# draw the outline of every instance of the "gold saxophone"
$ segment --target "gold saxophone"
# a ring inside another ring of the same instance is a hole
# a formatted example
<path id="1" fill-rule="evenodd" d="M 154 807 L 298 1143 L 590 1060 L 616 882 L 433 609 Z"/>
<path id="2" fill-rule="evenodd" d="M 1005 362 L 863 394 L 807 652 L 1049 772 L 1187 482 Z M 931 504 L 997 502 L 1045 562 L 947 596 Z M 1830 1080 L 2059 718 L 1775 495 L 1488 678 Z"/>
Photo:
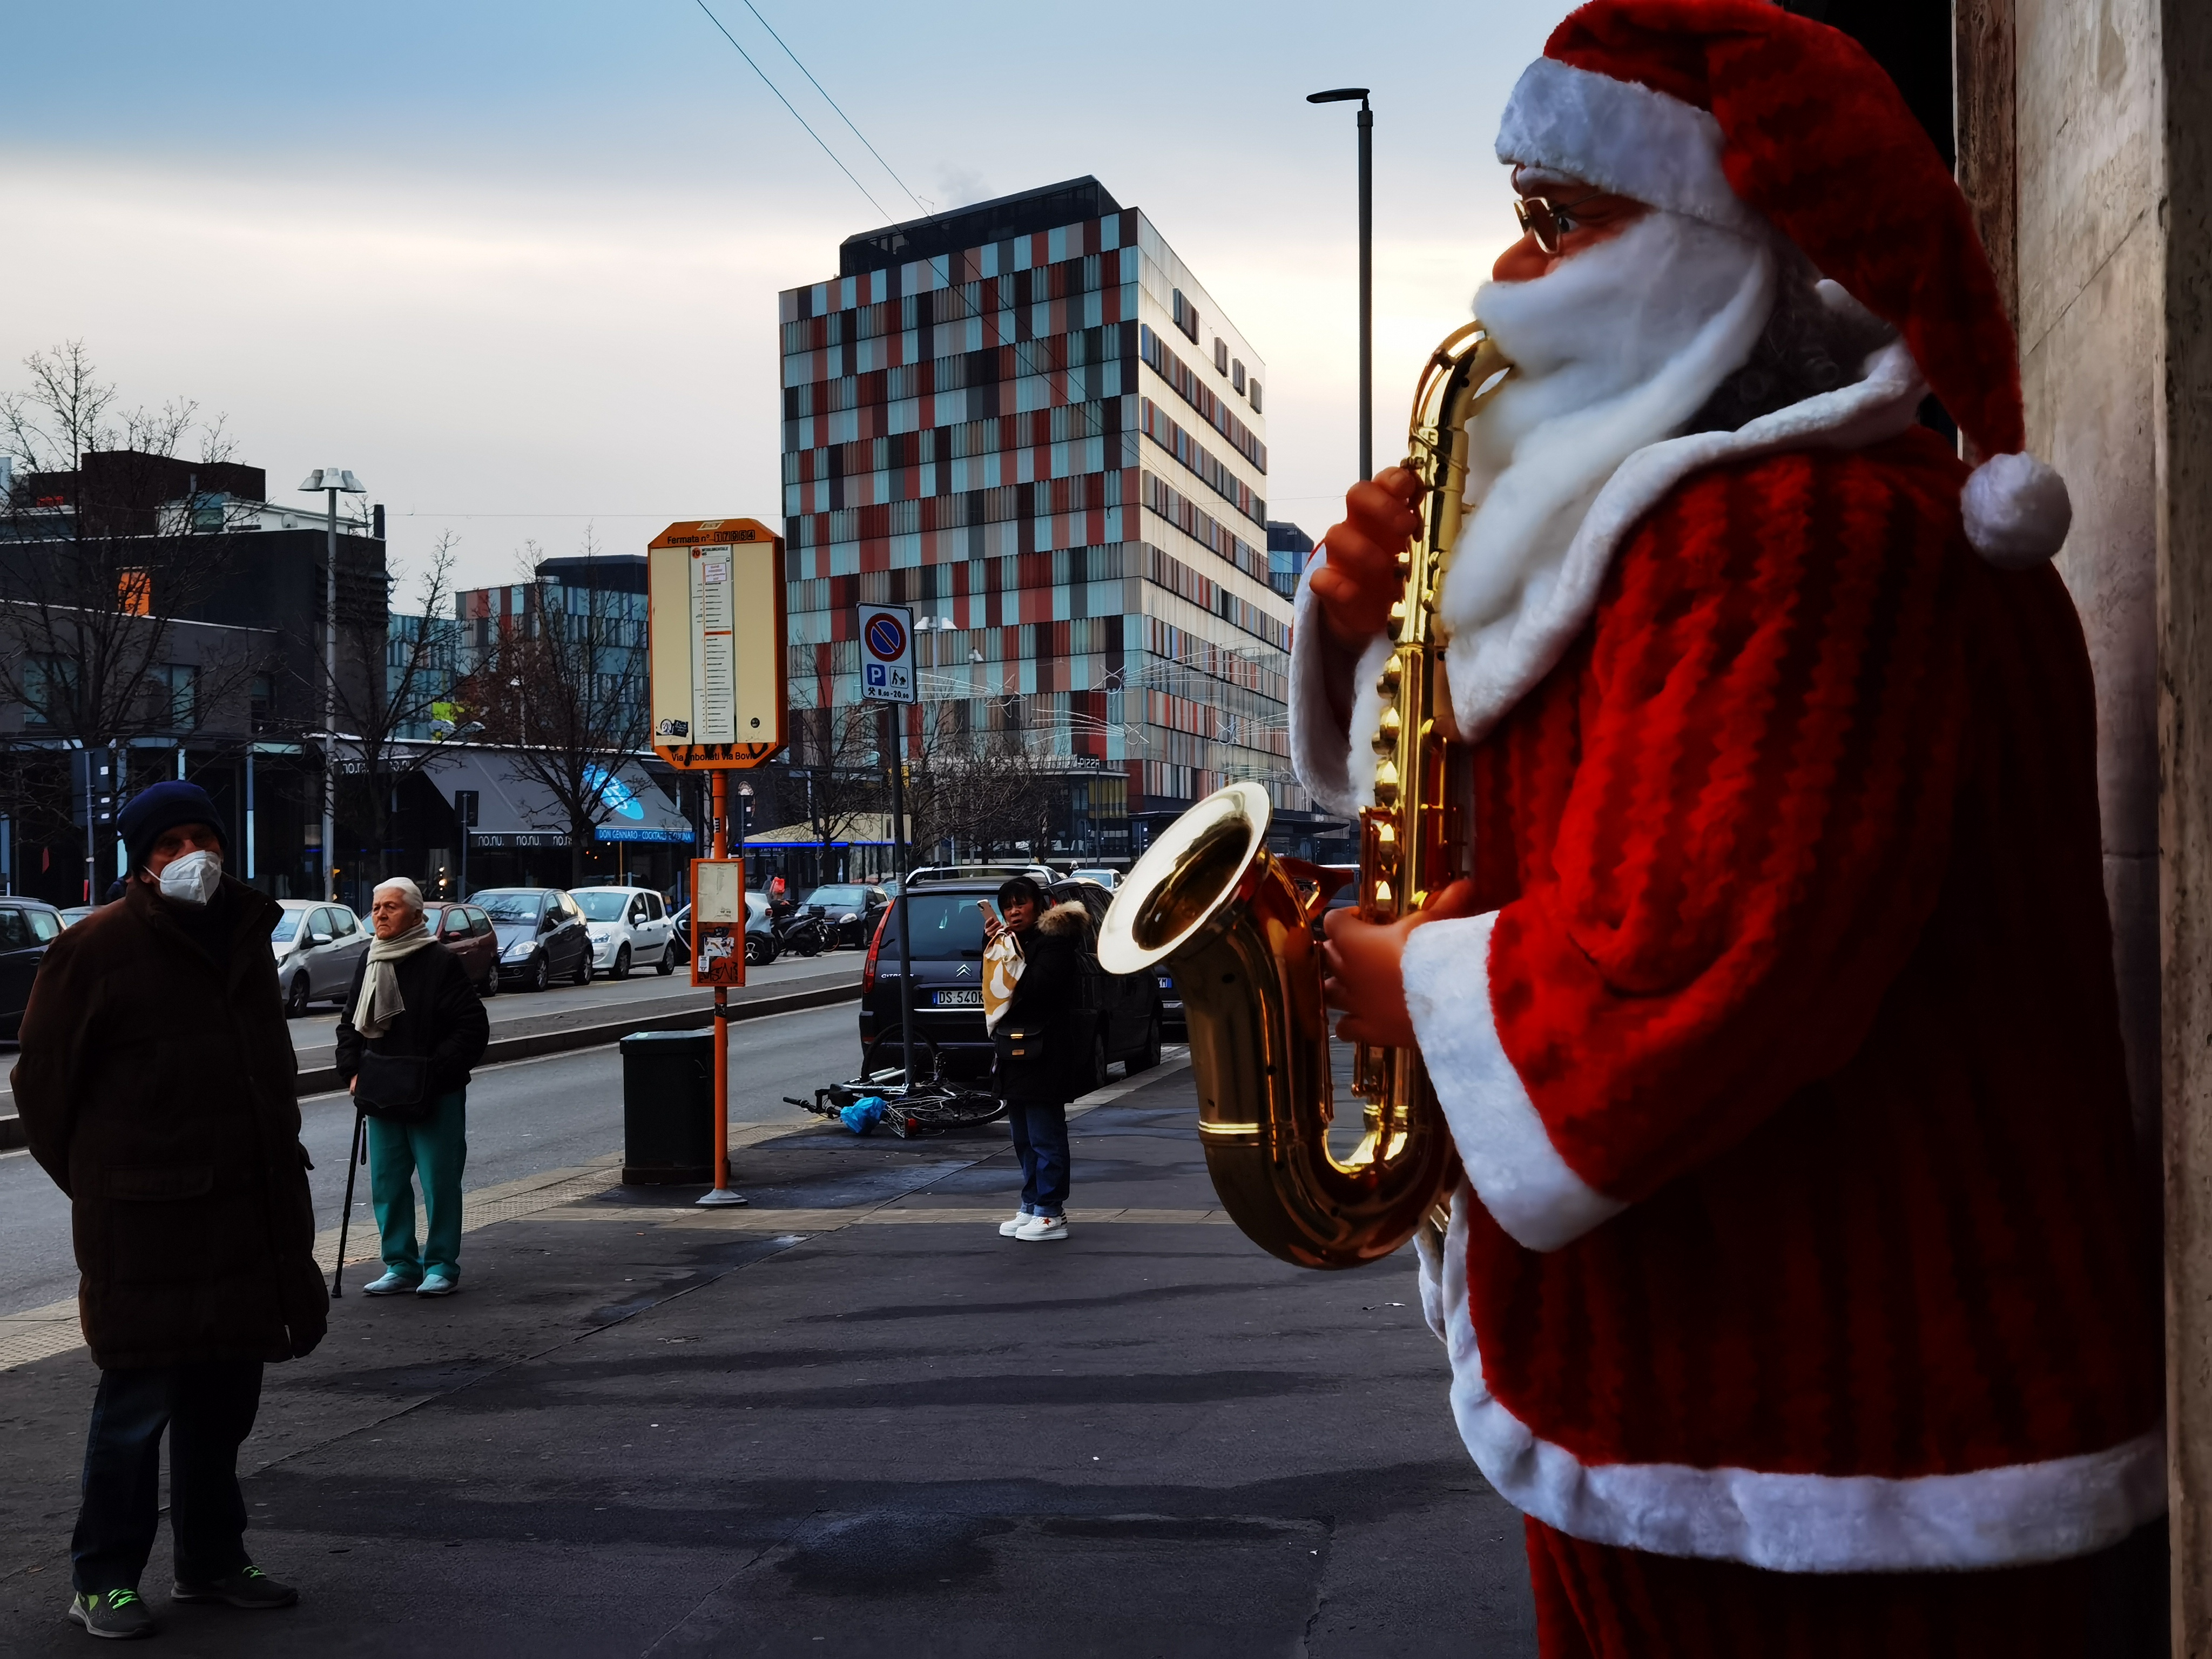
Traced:
<path id="1" fill-rule="evenodd" d="M 1293 1265 L 1345 1268 L 1395 1253 L 1457 1182 L 1457 1157 L 1418 1050 L 1357 1048 L 1352 1090 L 1364 1102 L 1364 1135 L 1342 1158 L 1331 1148 L 1332 1076 L 1320 950 L 1312 927 L 1344 878 L 1340 873 L 1266 850 L 1271 803 L 1263 786 L 1245 781 L 1222 788 L 1182 816 L 1147 851 L 1117 890 L 1102 930 L 1098 954 L 1108 972 L 1127 975 L 1171 963 L 1186 1010 L 1207 1168 L 1225 1210 L 1252 1240 Z M 1453 332 L 1431 356 L 1415 396 L 1406 467 L 1422 481 L 1422 532 L 1398 563 L 1406 586 L 1387 625 L 1395 647 L 1376 683 L 1381 700 L 1373 805 L 1361 813 L 1360 904 L 1367 920 L 1385 922 L 1416 911 L 1460 871 L 1461 835 L 1449 799 L 1445 743 L 1434 721 L 1443 647 L 1434 618 L 1444 568 L 1460 528 L 1466 483 L 1467 423 L 1513 372 L 1478 321 Z"/>

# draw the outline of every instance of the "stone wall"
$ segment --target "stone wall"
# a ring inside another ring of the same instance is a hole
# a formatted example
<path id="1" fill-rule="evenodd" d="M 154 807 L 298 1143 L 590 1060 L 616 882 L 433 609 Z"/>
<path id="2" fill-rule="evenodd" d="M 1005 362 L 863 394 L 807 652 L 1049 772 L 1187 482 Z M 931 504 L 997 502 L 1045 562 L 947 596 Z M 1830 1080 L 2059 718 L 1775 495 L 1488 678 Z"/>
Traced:
<path id="1" fill-rule="evenodd" d="M 1960 176 L 2015 302 L 2030 445 L 2068 477 L 2076 517 L 2060 567 L 2079 605 L 2097 675 L 2105 868 L 2148 1203 L 2162 1203 L 2168 1344 L 2172 1653 L 2212 1659 L 2212 9 L 2201 0 L 1957 0 L 1954 9 Z"/>

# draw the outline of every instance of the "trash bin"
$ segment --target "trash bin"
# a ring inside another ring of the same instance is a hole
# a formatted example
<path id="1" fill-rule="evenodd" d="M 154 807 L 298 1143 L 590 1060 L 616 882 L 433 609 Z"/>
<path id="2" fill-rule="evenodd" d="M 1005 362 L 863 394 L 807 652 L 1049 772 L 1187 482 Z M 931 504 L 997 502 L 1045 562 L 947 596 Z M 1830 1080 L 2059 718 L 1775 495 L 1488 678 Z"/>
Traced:
<path id="1" fill-rule="evenodd" d="M 622 1180 L 624 1184 L 708 1185 L 714 1176 L 713 1032 L 708 1030 L 631 1033 L 620 1041 L 623 1089 L 624 1156 Z"/>

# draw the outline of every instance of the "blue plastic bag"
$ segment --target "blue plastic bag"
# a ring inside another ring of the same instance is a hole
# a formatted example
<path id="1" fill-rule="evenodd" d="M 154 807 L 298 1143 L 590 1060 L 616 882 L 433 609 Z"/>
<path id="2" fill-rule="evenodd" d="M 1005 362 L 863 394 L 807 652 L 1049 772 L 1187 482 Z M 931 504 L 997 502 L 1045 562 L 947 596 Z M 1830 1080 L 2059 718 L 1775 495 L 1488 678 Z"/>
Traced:
<path id="1" fill-rule="evenodd" d="M 867 1096 L 860 1098 L 841 1109 L 840 1117 L 845 1127 L 855 1134 L 863 1136 L 872 1133 L 884 1113 L 886 1103 L 880 1096 Z"/>

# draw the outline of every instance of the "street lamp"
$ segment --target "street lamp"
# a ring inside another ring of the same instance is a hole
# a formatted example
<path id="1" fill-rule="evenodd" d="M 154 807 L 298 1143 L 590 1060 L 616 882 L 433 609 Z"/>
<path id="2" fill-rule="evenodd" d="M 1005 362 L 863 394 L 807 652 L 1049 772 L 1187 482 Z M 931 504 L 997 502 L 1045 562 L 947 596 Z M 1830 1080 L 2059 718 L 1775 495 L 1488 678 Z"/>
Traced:
<path id="1" fill-rule="evenodd" d="M 325 644 L 325 689 L 324 714 L 324 778 L 321 836 L 326 902 L 336 902 L 334 845 L 337 634 L 337 495 L 341 493 L 361 495 L 367 493 L 349 469 L 320 468 L 313 471 L 298 488 L 303 492 L 326 491 L 328 496 Z"/>
<path id="2" fill-rule="evenodd" d="M 1319 104 L 1358 100 L 1358 178 L 1359 300 L 1360 322 L 1359 418 L 1360 434 L 1359 473 L 1363 481 L 1372 477 L 1372 399 L 1371 251 L 1372 215 L 1371 159 L 1373 118 L 1367 88 L 1343 88 L 1309 94 L 1307 102 Z"/>

